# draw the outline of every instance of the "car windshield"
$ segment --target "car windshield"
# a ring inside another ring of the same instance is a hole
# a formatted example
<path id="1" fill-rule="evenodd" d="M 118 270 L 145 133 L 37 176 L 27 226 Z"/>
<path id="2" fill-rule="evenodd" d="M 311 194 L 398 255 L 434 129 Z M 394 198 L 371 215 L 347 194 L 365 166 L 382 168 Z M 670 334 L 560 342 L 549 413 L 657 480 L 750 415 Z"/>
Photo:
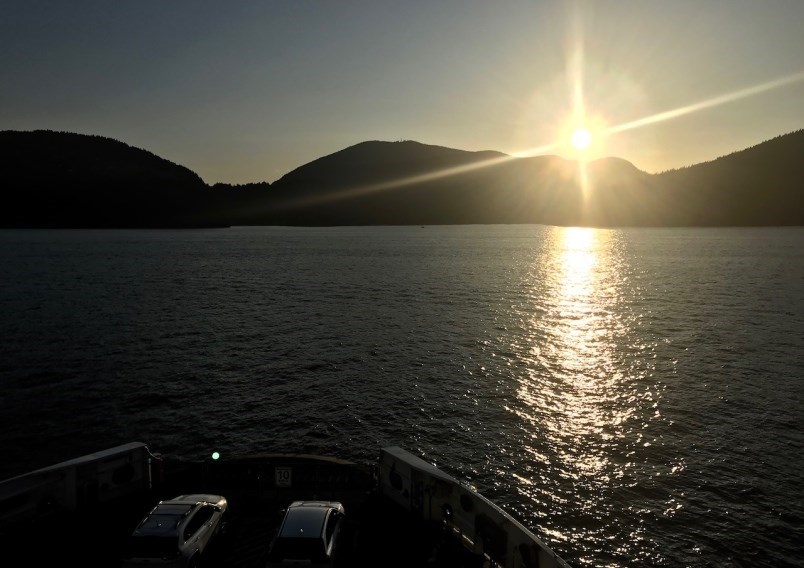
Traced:
<path id="1" fill-rule="evenodd" d="M 179 553 L 176 537 L 137 536 L 129 538 L 127 556 L 131 558 L 169 558 L 175 556 Z"/>

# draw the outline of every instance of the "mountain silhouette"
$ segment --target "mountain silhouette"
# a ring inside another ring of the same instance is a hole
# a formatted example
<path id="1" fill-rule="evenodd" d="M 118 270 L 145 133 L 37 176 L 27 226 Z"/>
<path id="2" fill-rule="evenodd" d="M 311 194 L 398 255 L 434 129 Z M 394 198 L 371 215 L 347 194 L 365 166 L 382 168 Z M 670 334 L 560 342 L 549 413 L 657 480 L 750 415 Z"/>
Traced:
<path id="1" fill-rule="evenodd" d="M 606 158 L 583 164 L 556 156 L 514 157 L 495 151 L 472 152 L 408 141 L 365 141 L 304 164 L 272 183 L 206 185 L 195 172 L 147 152 L 106 137 L 48 131 L 0 131 L 0 154 L 4 162 L 4 199 L 7 205 L 0 214 L 0 225 L 8 227 L 175 227 L 253 225 L 353 225 L 530 223 L 611 227 L 630 226 L 711 226 L 804 225 L 804 160 L 804 130 L 798 130 L 709 162 L 652 175 L 619 158 Z"/>
<path id="2" fill-rule="evenodd" d="M 659 174 L 655 177 L 667 212 L 663 222 L 672 225 L 769 225 L 804 225 L 804 130 L 799 130 L 708 162 Z"/>
<path id="3" fill-rule="evenodd" d="M 2 177 L 4 206 L 0 215 L 0 225 L 7 227 L 120 227 L 207 226 L 217 224 L 210 216 L 212 192 L 199 176 L 187 168 L 168 161 L 151 153 L 105 137 L 53 131 L 0 131 L 0 155 L 4 164 Z"/>
<path id="4" fill-rule="evenodd" d="M 470 152 L 412 142 L 375 142 L 361 143 L 301 166 L 272 184 L 270 198 L 273 208 L 265 206 L 262 210 L 272 210 L 267 221 L 273 224 L 474 224 L 509 223 L 584 224 L 637 223 L 637 215 L 625 217 L 616 213 L 623 197 L 633 190 L 647 187 L 650 176 L 625 160 L 606 158 L 587 164 L 585 175 L 579 168 L 577 163 L 557 156 L 518 158 L 494 151 Z M 608 220 L 604 223 L 600 214 L 592 215 L 586 206 L 590 198 L 595 201 L 594 208 L 607 213 Z M 582 184 L 583 176 L 595 181 L 594 191 Z"/>

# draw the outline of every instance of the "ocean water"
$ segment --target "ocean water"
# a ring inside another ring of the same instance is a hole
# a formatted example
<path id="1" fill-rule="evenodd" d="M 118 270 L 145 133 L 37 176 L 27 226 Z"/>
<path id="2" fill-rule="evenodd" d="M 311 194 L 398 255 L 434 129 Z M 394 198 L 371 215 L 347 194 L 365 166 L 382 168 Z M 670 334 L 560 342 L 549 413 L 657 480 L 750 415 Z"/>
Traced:
<path id="1" fill-rule="evenodd" d="M 603 230 L 530 225 L 306 228 L 260 227 L 184 231 L 0 230 L 0 476 L 4 477 L 128 441 L 144 441 L 163 454 L 195 458 L 211 453 L 293 450 L 373 461 L 382 445 L 400 445 L 474 485 L 540 536 L 573 566 L 804 566 L 804 228 L 658 229 Z"/>

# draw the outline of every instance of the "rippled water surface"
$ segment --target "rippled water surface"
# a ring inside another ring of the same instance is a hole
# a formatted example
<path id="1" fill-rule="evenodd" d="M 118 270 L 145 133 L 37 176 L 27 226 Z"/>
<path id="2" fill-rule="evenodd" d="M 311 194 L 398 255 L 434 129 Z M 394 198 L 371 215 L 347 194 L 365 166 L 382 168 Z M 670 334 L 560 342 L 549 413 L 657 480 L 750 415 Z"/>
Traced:
<path id="1" fill-rule="evenodd" d="M 218 451 L 295 450 L 371 461 L 383 445 L 401 445 L 471 483 L 508 510 L 575 566 L 801 566 L 804 546 L 804 228 L 604 230 L 534 226 L 459 226 L 455 227 L 266 228 L 184 231 L 0 231 L 0 388 L 0 438 L 5 458 L 0 465 L 3 477 L 134 439 L 165 453 L 197 458 Z"/>

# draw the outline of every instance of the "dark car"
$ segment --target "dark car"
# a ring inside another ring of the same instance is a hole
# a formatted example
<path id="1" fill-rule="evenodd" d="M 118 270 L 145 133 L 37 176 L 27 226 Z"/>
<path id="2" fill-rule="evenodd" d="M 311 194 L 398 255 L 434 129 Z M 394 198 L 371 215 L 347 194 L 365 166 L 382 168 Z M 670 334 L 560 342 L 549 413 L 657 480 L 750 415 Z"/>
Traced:
<path id="1" fill-rule="evenodd" d="M 159 502 L 139 523 L 129 538 L 128 544 L 123 563 L 123 568 L 148 566 L 157 567 L 194 567 L 199 566 L 204 555 L 224 530 L 227 517 L 228 503 L 225 497 L 219 495 L 203 494 L 190 494 Z"/>
<path id="2" fill-rule="evenodd" d="M 295 501 L 285 510 L 283 519 L 276 534 L 269 547 L 268 568 L 303 564 L 332 565 L 337 554 L 338 540 L 345 514 L 343 504 L 335 501 Z"/>

